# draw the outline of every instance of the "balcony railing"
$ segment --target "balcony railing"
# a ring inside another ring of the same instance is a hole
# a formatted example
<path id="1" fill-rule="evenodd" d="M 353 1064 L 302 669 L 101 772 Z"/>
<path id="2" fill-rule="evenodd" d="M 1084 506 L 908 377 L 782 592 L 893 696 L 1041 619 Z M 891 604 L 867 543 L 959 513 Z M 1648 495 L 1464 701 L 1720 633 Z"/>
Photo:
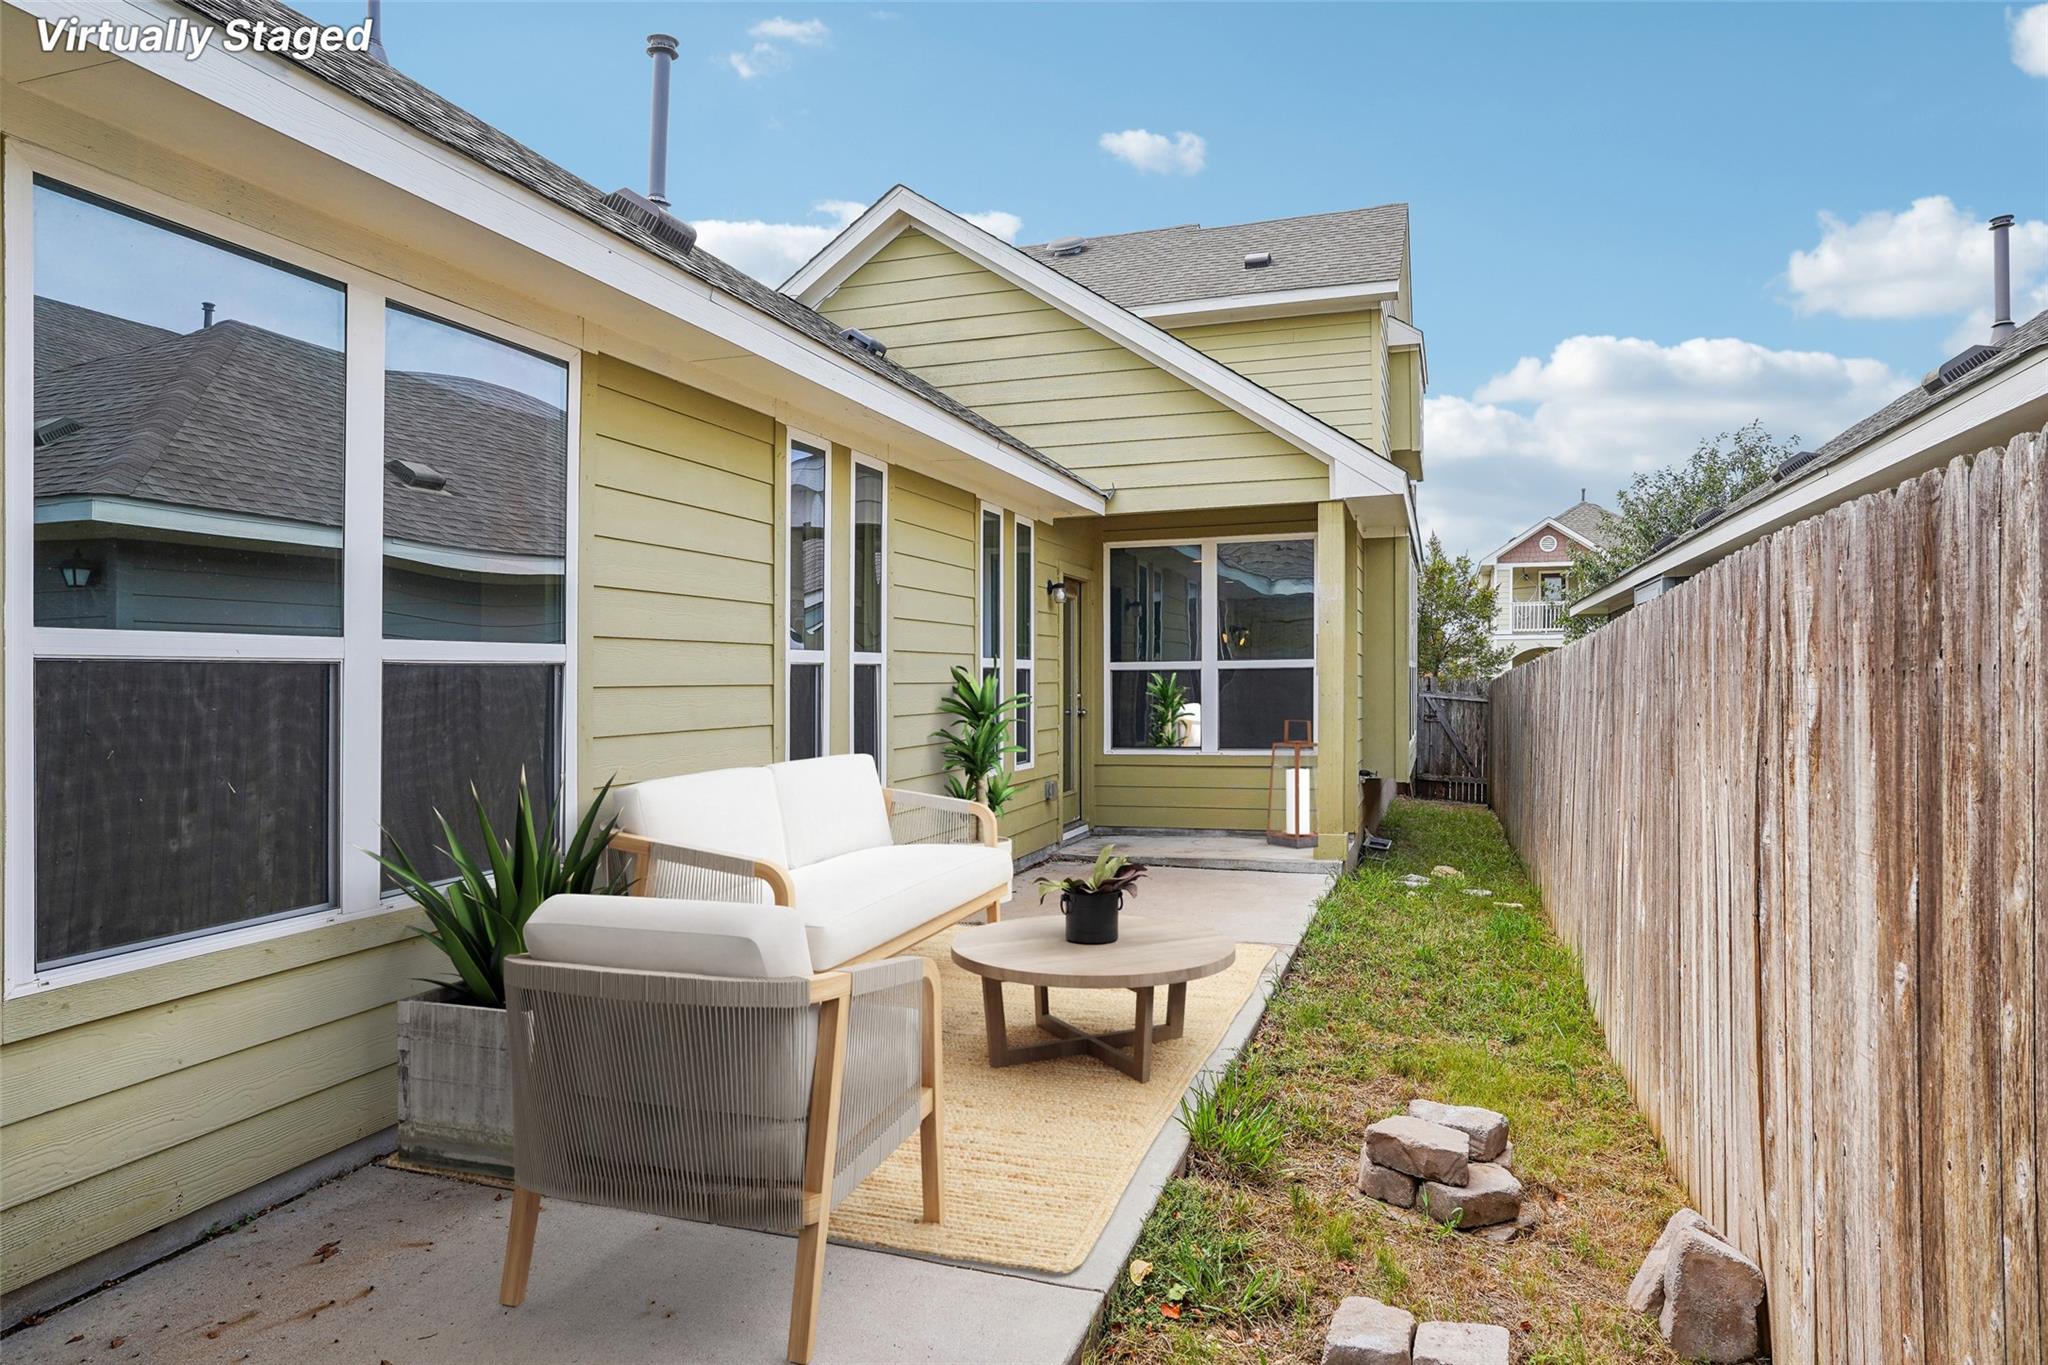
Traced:
<path id="1" fill-rule="evenodd" d="M 1511 602 L 1510 629 L 1516 633 L 1532 633 L 1556 631 L 1562 628 L 1564 604 L 1555 602 Z"/>

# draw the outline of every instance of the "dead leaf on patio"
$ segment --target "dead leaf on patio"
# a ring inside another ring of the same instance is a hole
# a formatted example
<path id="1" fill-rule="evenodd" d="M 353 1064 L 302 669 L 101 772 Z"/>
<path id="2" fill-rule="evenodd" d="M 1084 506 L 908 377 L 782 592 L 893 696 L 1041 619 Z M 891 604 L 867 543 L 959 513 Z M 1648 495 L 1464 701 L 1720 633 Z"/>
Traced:
<path id="1" fill-rule="evenodd" d="M 1129 1277 L 1132 1284 L 1141 1287 L 1146 1278 L 1152 1273 L 1153 1267 L 1151 1262 L 1141 1259 L 1132 1259 L 1129 1268 Z"/>
<path id="2" fill-rule="evenodd" d="M 331 1241 L 323 1244 L 314 1251 L 313 1258 L 316 1262 L 324 1262 L 338 1254 L 340 1247 L 340 1241 Z"/>
<path id="3" fill-rule="evenodd" d="M 1159 1308 L 1162 1315 L 1171 1319 L 1179 1319 L 1182 1315 L 1180 1307 L 1172 1303 L 1162 1303 Z"/>
<path id="4" fill-rule="evenodd" d="M 115 1336 L 109 1341 L 107 1349 L 111 1350 L 119 1348 L 124 1345 L 127 1339 L 125 1336 Z"/>

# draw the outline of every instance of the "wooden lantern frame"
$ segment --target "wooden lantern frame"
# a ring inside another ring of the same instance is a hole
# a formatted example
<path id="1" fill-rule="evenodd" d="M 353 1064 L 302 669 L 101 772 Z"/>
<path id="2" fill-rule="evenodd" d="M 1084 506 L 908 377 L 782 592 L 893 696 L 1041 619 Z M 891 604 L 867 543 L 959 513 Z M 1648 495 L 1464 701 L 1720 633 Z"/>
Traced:
<path id="1" fill-rule="evenodd" d="M 1273 828 L 1275 776 L 1284 770 L 1288 775 L 1287 791 L 1291 793 L 1305 791 L 1297 779 L 1303 770 L 1303 755 L 1314 746 L 1311 720 L 1282 720 L 1282 739 L 1272 743 L 1270 751 L 1266 813 L 1268 818 L 1267 841 L 1274 845 L 1298 848 L 1312 847 L 1316 841 L 1315 832 L 1297 833 L 1285 828 Z M 1283 827 L 1287 822 L 1285 814 L 1286 804 L 1284 798 L 1281 805 Z"/>

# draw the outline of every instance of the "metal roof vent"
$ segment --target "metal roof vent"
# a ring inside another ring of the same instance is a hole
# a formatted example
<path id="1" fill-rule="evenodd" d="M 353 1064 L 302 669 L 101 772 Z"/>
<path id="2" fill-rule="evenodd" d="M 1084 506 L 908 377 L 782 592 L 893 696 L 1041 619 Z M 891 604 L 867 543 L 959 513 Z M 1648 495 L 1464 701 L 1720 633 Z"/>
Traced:
<path id="1" fill-rule="evenodd" d="M 693 249 L 697 234 L 691 225 L 669 214 L 647 198 L 627 188 L 621 188 L 605 196 L 604 203 L 626 219 L 649 233 L 662 243 L 682 253 L 688 253 Z"/>
<path id="2" fill-rule="evenodd" d="M 1075 236 L 1066 236 L 1054 240 L 1047 245 L 1046 250 L 1048 255 L 1059 257 L 1075 256 L 1084 253 L 1091 245 L 1088 238 Z"/>
<path id="3" fill-rule="evenodd" d="M 61 417 L 47 420 L 35 425 L 33 432 L 33 444 L 35 448 L 43 448 L 78 431 L 82 425 L 76 418 Z"/>
<path id="4" fill-rule="evenodd" d="M 392 456 L 385 461 L 385 468 L 403 484 L 422 491 L 439 492 L 445 491 L 447 479 L 444 475 L 423 461 Z"/>
<path id="5" fill-rule="evenodd" d="M 1721 515 L 1725 510 L 1725 504 L 1716 504 L 1702 510 L 1692 521 L 1692 527 L 1696 529 L 1706 525 Z"/>
<path id="6" fill-rule="evenodd" d="M 1676 531 L 1664 535 L 1650 546 L 1649 554 L 1656 554 L 1674 542 L 1678 537 Z"/>
<path id="7" fill-rule="evenodd" d="M 1268 267 L 1272 262 L 1272 257 L 1269 251 L 1247 253 L 1243 260 L 1244 269 L 1259 269 Z"/>
<path id="8" fill-rule="evenodd" d="M 1970 347 L 1928 373 L 1920 383 L 1924 392 L 1933 393 L 1956 382 L 2000 353 L 2000 348 L 1988 345 L 1979 344 Z"/>
<path id="9" fill-rule="evenodd" d="M 1773 472 L 1771 477 L 1773 482 L 1782 481 L 1810 463 L 1818 453 L 1818 449 L 1806 451 L 1796 452 L 1778 465 Z"/>
<path id="10" fill-rule="evenodd" d="M 887 346 L 877 338 L 858 329 L 846 327 L 841 334 L 842 338 L 878 357 L 886 356 Z"/>

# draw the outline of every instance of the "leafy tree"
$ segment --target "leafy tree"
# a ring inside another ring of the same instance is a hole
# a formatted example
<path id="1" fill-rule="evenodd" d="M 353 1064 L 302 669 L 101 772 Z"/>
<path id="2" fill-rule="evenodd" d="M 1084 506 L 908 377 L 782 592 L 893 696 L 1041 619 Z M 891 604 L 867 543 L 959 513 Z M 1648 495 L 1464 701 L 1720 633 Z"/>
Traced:
<path id="1" fill-rule="evenodd" d="M 1496 589 L 1480 582 L 1480 575 L 1469 555 L 1447 556 L 1437 535 L 1430 536 L 1421 570 L 1418 617 L 1418 670 L 1425 675 L 1450 678 L 1491 677 L 1505 667 L 1510 651 L 1491 645 L 1489 638 L 1496 609 Z"/>
<path id="2" fill-rule="evenodd" d="M 1737 430 L 1701 440 L 1689 459 L 1654 471 L 1637 473 L 1616 497 L 1617 509 L 1603 519 L 1605 549 L 1576 548 L 1567 596 L 1572 600 L 1613 579 L 1647 557 L 1664 537 L 1683 535 L 1704 510 L 1727 505 L 1767 480 L 1774 469 L 1799 450 L 1797 436 L 1781 442 L 1754 421 Z M 1577 639 L 1604 624 L 1607 618 L 1573 614 L 1565 618 L 1566 639 Z"/>

